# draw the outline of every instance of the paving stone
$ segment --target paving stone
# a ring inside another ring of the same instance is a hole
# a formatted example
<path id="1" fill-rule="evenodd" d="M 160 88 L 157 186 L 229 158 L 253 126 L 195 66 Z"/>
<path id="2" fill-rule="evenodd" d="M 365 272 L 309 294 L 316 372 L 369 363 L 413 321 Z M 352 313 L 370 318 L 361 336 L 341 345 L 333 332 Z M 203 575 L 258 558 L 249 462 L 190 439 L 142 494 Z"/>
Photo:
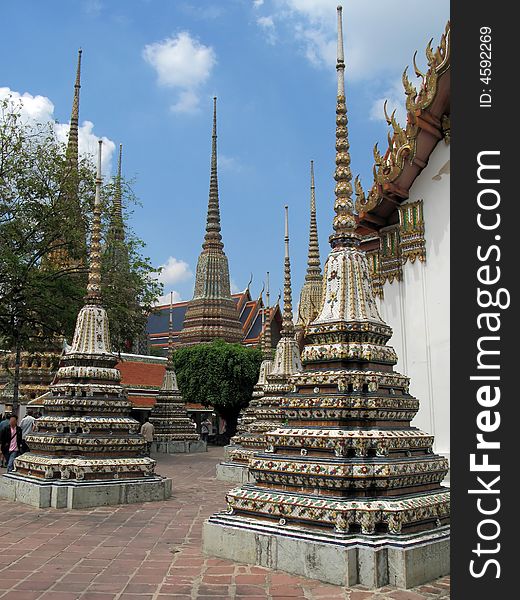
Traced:
<path id="1" fill-rule="evenodd" d="M 173 496 L 169 501 L 70 511 L 34 508 L 0 499 L 1 520 L 0 535 L 5 542 L 0 554 L 0 596 L 2 600 L 194 600 L 320 600 L 425 600 L 449 598 L 450 580 L 446 577 L 412 590 L 399 590 L 388 586 L 374 592 L 357 585 L 351 589 L 330 585 L 253 565 L 239 564 L 202 554 L 202 525 L 205 519 L 225 506 L 225 494 L 231 487 L 229 483 L 218 481 L 215 476 L 215 465 L 223 459 L 223 448 L 210 448 L 209 452 L 190 455 L 158 456 L 157 472 L 173 479 Z"/>

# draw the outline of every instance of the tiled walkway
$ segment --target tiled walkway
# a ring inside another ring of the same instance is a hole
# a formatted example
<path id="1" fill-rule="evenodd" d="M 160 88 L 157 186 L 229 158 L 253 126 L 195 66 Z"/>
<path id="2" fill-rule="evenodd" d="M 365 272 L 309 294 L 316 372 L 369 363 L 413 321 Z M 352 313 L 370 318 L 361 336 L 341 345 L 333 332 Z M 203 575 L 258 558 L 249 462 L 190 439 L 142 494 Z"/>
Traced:
<path id="1" fill-rule="evenodd" d="M 41 510 L 0 500 L 0 600 L 165 600 L 282 599 L 419 600 L 434 598 L 449 598 L 449 578 L 444 578 L 430 585 L 406 591 L 387 588 L 372 593 L 359 587 L 346 589 L 266 569 L 203 556 L 201 552 L 201 530 L 203 521 L 214 511 L 224 508 L 224 494 L 231 485 L 215 480 L 215 466 L 222 456 L 222 448 L 212 448 L 207 454 L 179 455 L 159 458 L 157 472 L 173 477 L 173 498 L 167 502 L 73 511 Z"/>

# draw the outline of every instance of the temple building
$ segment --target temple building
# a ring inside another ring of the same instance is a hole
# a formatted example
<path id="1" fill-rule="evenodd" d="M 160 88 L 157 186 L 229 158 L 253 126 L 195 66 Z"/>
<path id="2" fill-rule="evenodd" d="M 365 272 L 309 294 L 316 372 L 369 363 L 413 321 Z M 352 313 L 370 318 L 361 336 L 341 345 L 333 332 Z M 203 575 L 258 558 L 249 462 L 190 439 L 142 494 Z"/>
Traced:
<path id="1" fill-rule="evenodd" d="M 260 378 L 265 378 L 265 383 L 260 379 L 257 388 L 262 387 L 257 396 L 252 399 L 247 417 L 248 423 L 244 425 L 244 430 L 236 434 L 226 450 L 226 459 L 217 466 L 217 477 L 222 480 L 238 482 L 252 481 L 251 473 L 248 469 L 248 463 L 255 452 L 263 450 L 267 443 L 266 433 L 285 422 L 286 417 L 281 405 L 283 395 L 291 390 L 290 376 L 302 369 L 299 346 L 296 340 L 293 318 L 291 275 L 289 248 L 288 207 L 285 207 L 284 301 L 281 337 L 278 343 L 272 364 L 266 364 Z M 269 354 L 266 348 L 265 359 L 269 359 Z"/>
<path id="2" fill-rule="evenodd" d="M 298 340 L 302 342 L 304 337 L 305 329 L 313 320 L 317 315 L 321 302 L 323 281 L 321 267 L 316 216 L 315 182 L 314 179 L 314 162 L 311 160 L 310 171 L 311 169 L 310 182 L 310 219 L 308 252 L 307 269 L 304 284 L 301 290 L 298 306 L 296 327 Z"/>
<path id="3" fill-rule="evenodd" d="M 421 406 L 413 424 L 435 434 L 435 450 L 449 459 L 450 453 L 450 236 L 450 29 L 449 22 L 436 50 L 429 44 L 426 50 L 428 68 L 424 74 L 419 70 L 414 59 L 414 71 L 420 82 L 418 89 L 409 81 L 406 68 L 403 74 L 404 95 L 407 112 L 406 126 L 401 127 L 393 115 L 386 114 L 391 130 L 388 147 L 383 154 L 375 147 L 374 180 L 368 192 L 364 193 L 360 181 L 356 183 L 357 200 L 356 207 L 359 217 L 358 232 L 363 235 L 362 247 L 366 250 L 380 313 L 394 331 L 393 343 L 399 357 L 397 367 L 411 376 L 411 392 L 421 398 Z"/>
<path id="4" fill-rule="evenodd" d="M 248 286 L 244 291 L 230 295 L 235 304 L 242 330 L 242 336 L 241 343 L 246 346 L 258 346 L 266 332 L 266 327 L 270 329 L 269 336 L 274 348 L 281 337 L 282 317 L 278 302 L 270 308 L 271 318 L 264 318 L 264 313 L 267 314 L 267 309 L 264 305 L 262 295 L 253 300 Z M 148 318 L 147 329 L 148 345 L 151 350 L 159 351 L 166 356 L 168 344 L 169 305 L 165 304 L 157 306 Z M 189 301 L 173 303 L 173 339 L 174 347 L 178 347 L 183 345 L 181 334 Z"/>
<path id="5" fill-rule="evenodd" d="M 198 260 L 193 298 L 187 305 L 181 337 L 181 342 L 186 345 L 210 341 L 217 338 L 230 342 L 241 342 L 243 338 L 242 328 L 236 306 L 231 296 L 228 260 L 224 252 L 221 231 L 217 168 L 217 133 L 216 98 L 214 98 L 210 183 L 206 228 L 202 250 Z"/>
<path id="6" fill-rule="evenodd" d="M 44 416 L 36 421 L 33 432 L 26 437 L 31 450 L 15 459 L 15 472 L 4 475 L 1 490 L 4 497 L 42 508 L 48 507 L 69 509 L 166 499 L 171 495 L 171 480 L 155 475 L 155 461 L 145 455 L 145 442 L 139 431 L 139 423 L 130 417 L 131 404 L 120 381 L 120 373 L 115 367 L 117 360 L 111 349 L 108 318 L 101 297 L 101 141 L 99 141 L 95 197 L 92 222 L 87 292 L 83 306 L 78 315 L 72 345 L 61 357 L 60 366 L 44 402 Z"/>
<path id="7" fill-rule="evenodd" d="M 150 421 L 154 426 L 154 438 L 151 449 L 156 452 L 169 454 L 173 453 L 200 452 L 206 451 L 206 442 L 201 440 L 196 430 L 196 425 L 188 416 L 183 398 L 179 390 L 173 362 L 172 321 L 172 315 L 170 312 L 170 336 L 167 363 L 161 388 L 156 397 L 156 402 L 150 414 Z"/>
<path id="8" fill-rule="evenodd" d="M 410 379 L 393 370 L 398 360 L 395 350 L 387 344 L 393 333 L 379 313 L 366 253 L 360 246 L 361 238 L 354 209 L 344 77 L 345 69 L 342 28 L 342 9 L 338 6 L 338 20 L 335 199 L 331 249 L 324 268 L 324 293 L 318 315 L 306 329 L 301 371 L 289 377 L 290 390 L 280 401 L 287 423 L 266 432 L 264 449 L 254 454 L 248 464 L 255 483 L 244 484 L 227 493 L 227 511 L 213 515 L 204 525 L 204 549 L 208 554 L 274 568 L 336 584 L 349 586 L 358 583 L 374 589 L 388 584 L 410 588 L 449 573 L 449 490 L 441 485 L 449 467 L 446 459 L 433 452 L 434 437 L 409 424 L 419 409 L 419 401 L 409 393 Z"/>

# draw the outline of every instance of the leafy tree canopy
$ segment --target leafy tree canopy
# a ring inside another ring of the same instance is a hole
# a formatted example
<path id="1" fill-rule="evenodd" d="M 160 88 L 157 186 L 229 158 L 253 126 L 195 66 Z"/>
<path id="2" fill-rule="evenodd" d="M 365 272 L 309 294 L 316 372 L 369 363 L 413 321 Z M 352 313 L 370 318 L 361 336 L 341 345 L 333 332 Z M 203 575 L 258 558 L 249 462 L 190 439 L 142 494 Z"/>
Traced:
<path id="1" fill-rule="evenodd" d="M 199 403 L 205 406 L 212 406 L 226 420 L 227 426 L 226 434 L 230 436 L 234 435 L 238 416 L 241 409 L 247 406 L 252 396 L 253 388 L 258 379 L 262 355 L 259 349 L 245 347 L 239 344 L 231 344 L 218 339 L 210 343 L 194 345 L 178 349 L 174 354 L 174 364 L 180 389 L 185 401 L 191 403 Z"/>

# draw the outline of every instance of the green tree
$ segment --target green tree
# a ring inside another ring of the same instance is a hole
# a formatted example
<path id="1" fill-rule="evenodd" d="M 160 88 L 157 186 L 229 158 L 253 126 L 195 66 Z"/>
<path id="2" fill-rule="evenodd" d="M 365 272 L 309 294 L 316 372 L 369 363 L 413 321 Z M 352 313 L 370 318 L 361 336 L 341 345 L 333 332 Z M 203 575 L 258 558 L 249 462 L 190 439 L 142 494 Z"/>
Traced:
<path id="1" fill-rule="evenodd" d="M 196 345 L 178 349 L 174 354 L 174 364 L 180 389 L 185 401 L 213 407 L 226 421 L 226 435 L 231 436 L 235 434 L 238 416 L 241 410 L 247 406 L 252 396 L 253 388 L 258 379 L 262 355 L 259 349 L 245 347 L 239 344 L 231 344 L 218 339 L 210 343 Z"/>
<path id="2" fill-rule="evenodd" d="M 157 300 L 163 291 L 163 287 L 156 277 L 161 270 L 153 267 L 149 258 L 143 255 L 145 245 L 130 228 L 128 221 L 131 206 L 137 203 L 130 184 L 123 179 L 116 180 L 107 184 L 104 189 L 105 215 L 104 223 L 105 241 L 102 259 L 102 295 L 109 319 L 112 346 L 115 352 L 129 351 L 145 330 L 148 316 Z M 113 208 L 115 196 L 125 209 L 114 216 Z"/>
<path id="3" fill-rule="evenodd" d="M 57 141 L 52 124 L 35 124 L 22 121 L 20 108 L 8 98 L 0 101 L 0 337 L 2 349 L 14 351 L 17 357 L 14 375 L 15 405 L 18 397 L 19 375 L 19 358 L 21 350 L 32 352 L 50 348 L 61 335 L 71 340 L 77 314 L 82 303 L 86 288 L 85 237 L 86 223 L 90 223 L 94 194 L 95 171 L 90 159 L 83 158 L 74 167 L 67 158 L 65 145 Z M 145 315 L 162 290 L 154 276 L 156 271 L 141 253 L 143 243 L 128 229 L 126 252 L 128 268 L 114 274 L 105 287 L 104 305 L 108 310 L 117 346 L 121 338 L 128 339 L 128 331 L 142 326 Z M 108 198 L 111 192 L 109 183 L 103 195 Z M 132 290 L 132 303 L 125 295 Z"/>

